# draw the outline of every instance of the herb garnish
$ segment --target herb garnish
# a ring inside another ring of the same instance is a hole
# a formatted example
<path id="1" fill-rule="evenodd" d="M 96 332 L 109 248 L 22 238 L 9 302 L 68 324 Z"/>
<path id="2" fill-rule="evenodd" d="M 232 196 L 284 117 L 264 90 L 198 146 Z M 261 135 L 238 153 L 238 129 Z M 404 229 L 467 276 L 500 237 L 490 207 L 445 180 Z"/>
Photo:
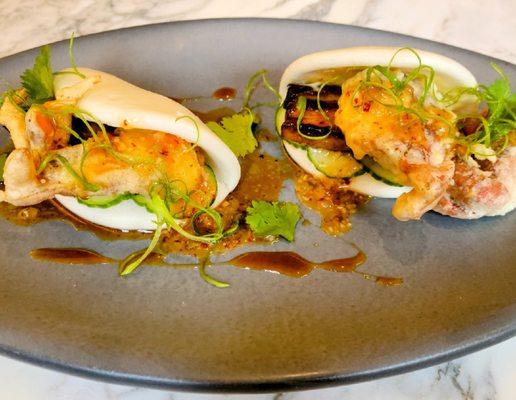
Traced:
<path id="1" fill-rule="evenodd" d="M 277 89 L 273 87 L 269 81 L 267 76 L 268 72 L 266 69 L 262 69 L 253 74 L 249 79 L 244 90 L 243 107 L 253 109 L 263 106 L 277 107 L 281 103 L 282 99 Z M 252 97 L 255 91 L 260 83 L 260 78 L 263 86 L 272 93 L 276 97 L 276 101 L 271 102 L 259 103 L 252 105 L 250 103 Z"/>
<path id="2" fill-rule="evenodd" d="M 29 105 L 33 103 L 41 104 L 54 98 L 53 74 L 50 59 L 51 54 L 49 45 L 47 45 L 42 47 L 39 54 L 35 59 L 33 68 L 25 70 L 21 76 L 21 83 L 24 89 L 26 90 L 29 97 Z"/>
<path id="3" fill-rule="evenodd" d="M 213 277 L 206 272 L 206 268 L 208 264 L 209 260 L 209 258 L 207 257 L 200 261 L 198 268 L 200 277 L 211 285 L 216 287 L 219 288 L 225 288 L 230 286 L 230 284 L 226 282 L 218 280 Z"/>
<path id="4" fill-rule="evenodd" d="M 486 152 L 486 148 L 496 150 L 496 153 L 501 153 L 509 145 L 509 133 L 516 131 L 516 93 L 512 92 L 509 79 L 502 69 L 497 64 L 491 63 L 492 67 L 501 77 L 488 86 L 479 85 L 471 90 L 465 91 L 461 91 L 461 95 L 468 94 L 474 94 L 480 102 L 484 102 L 488 107 L 489 112 L 487 117 L 481 114 L 459 116 L 458 121 L 462 120 L 466 118 L 475 118 L 480 121 L 475 132 L 466 135 L 462 135 L 458 138 L 459 142 L 467 146 L 470 153 L 480 156 L 486 156 L 482 152 Z"/>
<path id="5" fill-rule="evenodd" d="M 258 145 L 258 143 L 253 133 L 253 129 L 254 115 L 249 109 L 245 109 L 243 112 L 235 114 L 229 117 L 224 117 L 220 123 L 218 123 L 211 121 L 206 124 L 230 149 L 237 157 L 242 157 L 253 152 Z"/>
<path id="6" fill-rule="evenodd" d="M 74 49 L 73 51 L 74 45 L 74 33 L 72 33 L 72 34 L 69 41 L 69 46 L 68 51 L 70 64 L 74 74 L 84 79 L 87 77 L 79 71 L 76 64 L 74 54 Z"/>
<path id="7" fill-rule="evenodd" d="M 254 233 L 259 236 L 281 236 L 290 242 L 294 240 L 295 227 L 297 223 L 302 216 L 297 205 L 289 202 L 276 202 L 258 201 L 252 200 L 252 206 L 247 208 L 246 222 Z"/>
<path id="8" fill-rule="evenodd" d="M 1 154 L 0 155 L 0 182 L 3 182 L 3 178 L 4 170 L 5 163 L 8 155 L 5 153 Z"/>
<path id="9" fill-rule="evenodd" d="M 272 86 L 267 77 L 268 71 L 263 69 L 254 73 L 249 79 L 244 90 L 244 95 L 242 109 L 237 113 L 229 117 L 224 117 L 220 123 L 212 121 L 208 122 L 207 126 L 222 139 L 227 146 L 239 157 L 243 157 L 253 152 L 259 144 L 254 135 L 255 125 L 259 123 L 259 117 L 253 110 L 263 106 L 274 107 L 278 107 L 281 101 L 281 97 L 277 89 Z M 271 102 L 266 102 L 251 104 L 252 97 L 260 84 L 275 95 L 276 100 Z"/>

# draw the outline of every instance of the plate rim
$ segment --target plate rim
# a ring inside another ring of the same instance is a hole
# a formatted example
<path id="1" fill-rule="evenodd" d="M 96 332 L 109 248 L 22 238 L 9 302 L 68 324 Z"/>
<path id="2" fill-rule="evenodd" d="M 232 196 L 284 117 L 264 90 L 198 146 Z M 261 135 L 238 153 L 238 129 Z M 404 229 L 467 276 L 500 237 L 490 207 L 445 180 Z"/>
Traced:
<path id="1" fill-rule="evenodd" d="M 516 336 L 516 323 L 494 335 L 490 335 L 483 339 L 449 349 L 444 352 L 427 357 L 413 360 L 375 369 L 362 371 L 355 373 L 329 375 L 325 374 L 315 375 L 307 375 L 277 380 L 247 381 L 231 381 L 217 382 L 205 380 L 192 380 L 186 381 L 167 378 L 110 371 L 69 363 L 33 354 L 0 344 L 0 355 L 47 369 L 76 376 L 114 384 L 129 385 L 156 389 L 203 393 L 267 393 L 289 391 L 296 391 L 323 388 L 359 383 L 394 376 L 437 365 L 487 348 L 511 339 Z"/>
<path id="2" fill-rule="evenodd" d="M 509 65 L 516 67 L 516 63 L 480 52 L 461 47 L 459 46 L 421 37 L 388 30 L 335 22 L 314 20 L 295 18 L 254 17 L 216 17 L 212 18 L 188 19 L 158 22 L 106 30 L 73 37 L 77 42 L 82 38 L 90 37 L 134 29 L 144 29 L 172 24 L 176 25 L 198 23 L 205 23 L 216 22 L 220 23 L 235 22 L 246 22 L 291 23 L 298 23 L 328 26 L 345 27 L 352 29 L 390 34 L 411 39 L 415 39 L 429 43 L 441 45 L 471 54 L 478 55 Z M 0 57 L 0 61 L 6 60 L 38 49 L 46 45 L 50 46 L 68 41 L 68 39 L 63 39 L 35 46 L 15 53 Z"/>
<path id="3" fill-rule="evenodd" d="M 80 377 L 110 383 L 168 390 L 207 393 L 268 393 L 280 391 L 296 391 L 351 384 L 389 377 L 429 367 L 461 357 L 508 340 L 516 336 L 516 319 L 505 326 L 483 334 L 478 338 L 473 338 L 439 353 L 377 368 L 357 372 L 331 375 L 325 374 L 311 374 L 274 380 L 219 381 L 201 380 L 177 380 L 169 378 L 150 376 L 98 369 L 55 359 L 25 351 L 0 343 L 0 354 L 9 358 L 52 370 Z M 348 24 L 292 18 L 230 17 L 220 18 L 190 19 L 152 23 L 102 31 L 76 37 L 77 39 L 137 29 L 159 29 L 160 26 L 189 24 L 245 22 L 266 23 L 297 23 L 326 26 L 344 27 L 355 30 L 392 34 L 402 38 L 415 39 L 429 43 L 442 45 L 478 56 L 482 56 L 506 65 L 516 67 L 512 62 L 468 49 L 424 38 L 391 31 Z M 40 48 L 43 44 L 12 54 L 0 58 L 0 62 L 32 52 Z M 69 41 L 64 39 L 48 43 L 50 46 Z"/>

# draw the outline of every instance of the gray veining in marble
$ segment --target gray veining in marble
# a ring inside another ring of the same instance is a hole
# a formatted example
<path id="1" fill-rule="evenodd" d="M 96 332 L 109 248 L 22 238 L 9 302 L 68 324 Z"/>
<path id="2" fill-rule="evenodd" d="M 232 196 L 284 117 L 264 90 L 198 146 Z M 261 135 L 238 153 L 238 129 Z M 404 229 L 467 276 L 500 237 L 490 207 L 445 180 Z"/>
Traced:
<path id="1" fill-rule="evenodd" d="M 0 42 L 0 56 L 11 54 L 22 50 L 69 37 L 72 32 L 81 35 L 125 27 L 176 20 L 230 17 L 261 17 L 310 19 L 331 22 L 352 24 L 404 33 L 436 40 L 470 49 L 510 61 L 516 62 L 516 51 L 513 44 L 516 36 L 516 24 L 510 22 L 510 18 L 516 16 L 516 2 L 512 0 L 496 0 L 489 2 L 458 0 L 452 2 L 443 0 L 428 2 L 419 0 L 408 3 L 404 0 L 266 0 L 255 1 L 235 0 L 187 0 L 165 1 L 149 0 L 141 1 L 77 0 L 72 3 L 64 0 L 21 0 L 14 2 L 2 0 L 0 27 L 2 38 Z"/>

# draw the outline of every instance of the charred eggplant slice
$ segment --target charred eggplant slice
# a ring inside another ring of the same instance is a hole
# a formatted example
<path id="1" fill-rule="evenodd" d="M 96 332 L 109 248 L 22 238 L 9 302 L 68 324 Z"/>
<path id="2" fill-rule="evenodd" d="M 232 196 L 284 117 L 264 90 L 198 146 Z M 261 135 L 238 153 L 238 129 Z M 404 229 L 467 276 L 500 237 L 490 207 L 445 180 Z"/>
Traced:
<path id="1" fill-rule="evenodd" d="M 317 103 L 318 91 L 309 85 L 290 84 L 283 104 L 284 114 L 284 120 L 281 126 L 281 134 L 282 138 L 290 142 L 327 150 L 334 151 L 351 152 L 345 141 L 344 136 L 341 131 L 334 123 L 334 117 L 338 107 L 338 100 L 341 94 L 341 90 L 340 86 L 334 85 L 327 85 L 319 92 L 319 103 L 325 114 L 321 113 Z M 301 111 L 299 107 L 299 101 L 302 96 L 305 100 L 303 101 L 304 107 Z M 298 121 L 301 113 L 301 119 L 299 124 Z"/>

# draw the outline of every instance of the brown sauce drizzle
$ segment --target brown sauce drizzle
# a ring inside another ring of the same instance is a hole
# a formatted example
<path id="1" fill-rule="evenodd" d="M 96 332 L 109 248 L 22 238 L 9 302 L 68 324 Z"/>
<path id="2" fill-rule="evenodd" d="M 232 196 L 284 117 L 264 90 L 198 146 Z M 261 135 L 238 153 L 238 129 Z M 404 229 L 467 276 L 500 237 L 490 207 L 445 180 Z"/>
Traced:
<path id="1" fill-rule="evenodd" d="M 231 259 L 228 263 L 234 266 L 258 270 L 266 270 L 293 277 L 302 277 L 308 275 L 315 269 L 322 269 L 333 272 L 352 272 L 366 261 L 366 256 L 361 250 L 353 257 L 338 259 L 317 263 L 308 260 L 296 253 L 285 251 L 283 252 L 248 252 Z"/>
<path id="2" fill-rule="evenodd" d="M 363 272 L 357 270 L 357 268 L 366 262 L 366 254 L 359 250 L 356 255 L 351 257 L 331 260 L 323 262 L 313 262 L 308 260 L 296 253 L 292 252 L 250 252 L 242 254 L 228 261 L 228 263 L 236 267 L 275 272 L 288 276 L 298 278 L 308 275 L 315 269 L 321 269 L 332 272 L 341 273 L 355 273 L 382 286 L 393 286 L 403 284 L 403 278 L 395 277 L 380 276 Z"/>
<path id="3" fill-rule="evenodd" d="M 37 260 L 49 261 L 58 263 L 69 264 L 112 264 L 116 262 L 116 260 L 112 258 L 104 256 L 97 252 L 91 250 L 79 248 L 41 248 L 30 251 L 31 257 Z"/>
<path id="4" fill-rule="evenodd" d="M 319 262 L 313 262 L 308 260 L 296 253 L 284 251 L 286 252 L 250 252 L 244 253 L 228 261 L 218 264 L 228 264 L 235 267 L 256 270 L 261 270 L 279 273 L 286 276 L 300 278 L 310 274 L 315 269 L 321 269 L 332 272 L 343 273 L 355 273 L 361 275 L 364 279 L 371 280 L 382 286 L 393 286 L 402 284 L 403 278 L 380 276 L 358 271 L 356 269 L 366 261 L 366 256 L 361 250 L 351 257 Z M 119 261 L 91 250 L 79 248 L 42 248 L 31 251 L 30 255 L 35 259 L 45 261 L 73 265 L 114 264 Z M 146 265 L 173 267 L 195 267 L 195 264 L 176 264 L 164 262 L 164 256 L 153 252 L 145 261 Z"/>
<path id="5" fill-rule="evenodd" d="M 368 274 L 362 274 L 362 276 L 366 279 L 370 280 L 374 280 L 377 284 L 384 286 L 397 286 L 403 284 L 403 278 L 399 277 L 393 277 L 379 276 Z"/>
<path id="6" fill-rule="evenodd" d="M 213 98 L 219 100 L 224 101 L 228 101 L 232 100 L 236 97 L 237 91 L 235 88 L 227 87 L 221 87 L 213 92 L 212 95 Z"/>

